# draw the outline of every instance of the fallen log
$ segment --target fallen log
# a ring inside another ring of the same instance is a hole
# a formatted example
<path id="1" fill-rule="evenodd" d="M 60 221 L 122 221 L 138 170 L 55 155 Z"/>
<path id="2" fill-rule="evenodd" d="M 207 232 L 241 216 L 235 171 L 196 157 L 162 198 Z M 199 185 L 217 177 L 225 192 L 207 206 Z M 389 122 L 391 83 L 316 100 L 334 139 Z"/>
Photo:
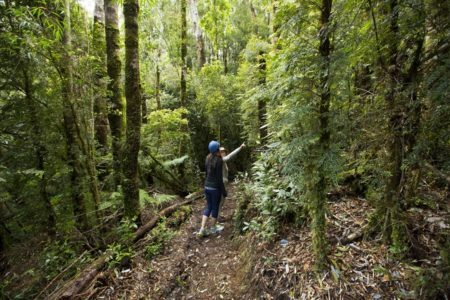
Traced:
<path id="1" fill-rule="evenodd" d="M 105 266 L 109 253 L 104 253 L 88 266 L 73 279 L 60 289 L 52 294 L 48 299 L 75 299 L 84 289 L 90 285 L 92 281 Z M 187 196 L 185 201 L 169 206 L 161 211 L 147 223 L 138 228 L 130 242 L 131 245 L 133 245 L 147 234 L 150 230 L 154 228 L 162 217 L 168 217 L 180 207 L 189 204 L 202 196 L 202 193 L 197 192 Z"/>
<path id="2" fill-rule="evenodd" d="M 161 211 L 148 222 L 142 226 L 138 228 L 134 235 L 133 239 L 133 243 L 135 243 L 147 234 L 150 230 L 154 228 L 161 217 L 169 216 L 171 214 L 179 207 L 190 203 L 194 200 L 193 199 L 189 199 L 177 204 L 175 204 L 166 208 Z"/>
<path id="3" fill-rule="evenodd" d="M 80 276 L 71 282 L 67 289 L 65 289 L 61 296 L 54 299 L 72 299 L 76 297 L 79 293 L 85 289 L 103 268 L 106 262 L 108 255 L 109 254 L 105 253 L 88 266 L 80 275 Z"/>

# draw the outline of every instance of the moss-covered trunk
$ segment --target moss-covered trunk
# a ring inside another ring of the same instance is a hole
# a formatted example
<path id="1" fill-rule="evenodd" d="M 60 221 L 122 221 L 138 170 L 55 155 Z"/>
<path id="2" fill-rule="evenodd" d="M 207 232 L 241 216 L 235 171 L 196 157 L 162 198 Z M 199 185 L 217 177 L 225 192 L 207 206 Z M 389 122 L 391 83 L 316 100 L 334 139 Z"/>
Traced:
<path id="1" fill-rule="evenodd" d="M 155 91 L 155 95 L 157 107 L 158 110 L 161 109 L 161 87 L 160 80 L 161 74 L 160 70 L 159 61 L 160 53 L 158 53 L 158 61 L 156 67 L 156 76 Z"/>
<path id="2" fill-rule="evenodd" d="M 105 29 L 103 0 L 96 0 L 95 5 L 93 29 L 93 44 L 94 54 L 96 58 L 95 69 L 95 82 L 94 84 L 96 88 L 94 96 L 94 110 L 95 116 L 94 120 L 95 136 L 98 144 L 98 148 L 105 150 L 108 148 L 108 129 L 107 106 L 107 101 L 105 92 L 106 88 L 106 66 L 105 43 Z"/>
<path id="3" fill-rule="evenodd" d="M 181 76 L 180 83 L 181 87 L 180 94 L 180 103 L 181 107 L 186 107 L 187 95 L 186 85 L 187 69 L 186 59 L 187 55 L 187 28 L 186 13 L 187 5 L 186 0 L 180 0 L 181 8 L 181 47 L 180 51 L 181 57 Z"/>
<path id="4" fill-rule="evenodd" d="M 187 102 L 187 61 L 186 63 L 187 55 L 187 0 L 180 0 L 181 30 L 181 43 L 180 47 L 181 63 L 180 91 L 180 107 L 186 108 Z M 183 156 L 188 152 L 188 148 L 185 142 L 181 141 L 179 145 L 179 156 Z M 178 167 L 178 172 L 182 180 L 185 180 L 185 165 L 181 163 Z M 181 127 L 181 131 L 187 134 L 189 133 L 189 129 L 188 125 L 183 124 Z M 182 114 L 182 118 L 186 118 L 186 114 Z"/>
<path id="5" fill-rule="evenodd" d="M 141 124 L 147 124 L 148 120 L 148 114 L 147 101 L 149 98 L 147 94 L 143 93 L 141 93 L 141 103 L 142 107 L 141 108 L 142 112 L 141 114 L 142 118 L 141 122 L 143 123 Z"/>
<path id="6" fill-rule="evenodd" d="M 330 43 L 330 18 L 331 14 L 332 0 L 323 0 L 321 8 L 319 40 L 319 52 L 321 59 L 319 83 L 320 90 L 319 115 L 319 139 L 316 150 L 320 158 L 325 156 L 329 150 L 330 138 L 329 118 L 330 98 L 330 54 L 331 50 Z M 312 215 L 312 238 L 313 248 L 316 259 L 316 268 L 320 270 L 324 269 L 327 259 L 328 245 L 326 235 L 326 221 L 325 217 L 326 201 L 326 193 L 328 184 L 326 170 L 321 159 L 315 160 L 318 179 L 312 190 L 311 217 Z"/>
<path id="7" fill-rule="evenodd" d="M 402 138 L 403 132 L 403 110 L 400 100 L 401 96 L 398 92 L 400 77 L 400 66 L 398 61 L 399 31 L 398 21 L 399 9 L 397 0 L 389 0 L 389 6 L 386 11 L 389 26 L 385 41 L 387 48 L 387 68 L 388 72 L 387 83 L 387 91 L 385 96 L 386 110 L 389 117 L 388 122 L 387 139 L 387 163 L 386 168 L 389 173 L 386 180 L 384 199 L 378 204 L 378 215 L 384 217 L 382 232 L 386 240 L 394 246 L 398 251 L 403 252 L 405 243 L 405 228 L 400 205 L 400 189 L 402 174 L 403 152 Z"/>
<path id="8" fill-rule="evenodd" d="M 267 121 L 266 115 L 267 111 L 266 98 L 263 96 L 258 99 L 258 117 L 259 129 L 260 141 L 261 145 L 265 145 L 268 134 Z M 266 84 L 267 70 L 266 61 L 264 52 L 260 52 L 258 61 L 259 75 L 259 82 L 261 89 L 265 89 Z"/>
<path id="9" fill-rule="evenodd" d="M 138 155 L 140 144 L 141 110 L 140 75 L 139 74 L 139 37 L 138 24 L 139 4 L 139 0 L 124 0 L 124 6 L 125 28 L 125 85 L 126 107 L 126 116 L 127 120 L 126 129 L 126 144 L 124 154 L 124 162 L 123 166 L 124 178 L 123 186 L 124 186 L 124 196 L 125 215 L 129 217 L 139 216 L 139 190 L 138 167 Z"/>
<path id="10" fill-rule="evenodd" d="M 124 125 L 124 110 L 121 74 L 120 45 L 120 36 L 118 20 L 118 6 L 116 0 L 104 0 L 105 20 L 105 33 L 106 45 L 107 67 L 107 71 L 109 78 L 108 87 L 108 116 L 112 139 L 112 147 L 114 179 L 116 187 L 122 184 L 122 148 Z"/>
<path id="11" fill-rule="evenodd" d="M 416 48 L 413 61 L 405 77 L 403 89 L 403 93 L 409 95 L 410 99 L 407 109 L 408 111 L 405 122 L 405 130 L 404 139 L 405 159 L 410 160 L 410 167 L 408 171 L 408 177 L 405 183 L 405 188 L 403 189 L 402 196 L 406 202 L 412 203 L 412 200 L 416 195 L 420 177 L 421 153 L 416 150 L 421 124 L 422 107 L 423 105 L 418 95 L 421 78 L 419 69 L 422 64 L 421 58 L 424 46 L 424 35 L 417 38 L 416 43 Z"/>
<path id="12" fill-rule="evenodd" d="M 80 144 L 77 137 L 77 133 L 74 115 L 73 102 L 74 89 L 71 50 L 71 30 L 70 7 L 70 0 L 65 0 L 64 23 L 63 41 L 64 47 L 64 55 L 61 64 L 62 85 L 63 103 L 63 116 L 67 147 L 67 157 L 70 170 L 71 191 L 72 205 L 77 227 L 82 232 L 88 231 L 89 226 L 82 185 L 83 179 Z"/>

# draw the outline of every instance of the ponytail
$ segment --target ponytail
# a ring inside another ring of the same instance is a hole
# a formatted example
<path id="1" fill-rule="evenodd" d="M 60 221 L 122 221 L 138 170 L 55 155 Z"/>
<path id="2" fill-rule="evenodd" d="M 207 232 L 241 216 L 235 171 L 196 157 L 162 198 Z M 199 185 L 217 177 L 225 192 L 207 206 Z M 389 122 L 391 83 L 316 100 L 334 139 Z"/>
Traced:
<path id="1" fill-rule="evenodd" d="M 211 174 L 212 170 L 216 168 L 218 160 L 222 158 L 218 156 L 213 153 L 211 153 L 207 155 L 206 162 L 206 170 L 207 174 Z"/>

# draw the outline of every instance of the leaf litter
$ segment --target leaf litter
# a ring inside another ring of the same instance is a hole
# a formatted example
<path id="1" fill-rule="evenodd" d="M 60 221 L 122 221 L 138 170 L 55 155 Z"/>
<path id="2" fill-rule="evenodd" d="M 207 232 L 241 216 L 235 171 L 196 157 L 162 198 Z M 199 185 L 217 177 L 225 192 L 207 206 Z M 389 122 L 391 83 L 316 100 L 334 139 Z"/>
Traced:
<path id="1" fill-rule="evenodd" d="M 259 240 L 253 235 L 233 238 L 231 226 L 235 203 L 228 198 L 224 206 L 225 228 L 219 235 L 197 238 L 194 233 L 199 228 L 204 200 L 198 200 L 193 205 L 193 213 L 189 220 L 181 225 L 177 235 L 167 243 L 163 253 L 148 261 L 139 250 L 133 260 L 132 269 L 119 272 L 106 271 L 102 274 L 103 280 L 97 279 L 95 297 L 99 299 L 296 299 L 411 299 L 415 298 L 412 279 L 418 267 L 430 268 L 439 264 L 439 254 L 436 240 L 443 229 L 447 229 L 449 217 L 448 210 L 430 210 L 414 209 L 407 212 L 418 241 L 427 254 L 425 258 L 402 261 L 394 259 L 388 247 L 380 239 L 364 240 L 362 234 L 367 225 L 368 215 L 373 211 L 366 199 L 356 198 L 344 198 L 339 201 L 329 202 L 329 211 L 327 215 L 327 233 L 330 244 L 329 267 L 322 273 L 315 273 L 310 231 L 308 227 L 298 228 L 286 227 L 282 229 L 275 241 L 267 242 Z"/>

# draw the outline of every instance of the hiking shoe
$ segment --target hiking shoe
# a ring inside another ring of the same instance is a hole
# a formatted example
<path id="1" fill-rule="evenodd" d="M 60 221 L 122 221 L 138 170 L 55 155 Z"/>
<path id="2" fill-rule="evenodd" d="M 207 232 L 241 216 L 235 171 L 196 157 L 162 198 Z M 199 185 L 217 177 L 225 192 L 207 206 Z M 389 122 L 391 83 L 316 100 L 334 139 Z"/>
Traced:
<path id="1" fill-rule="evenodd" d="M 204 229 L 200 230 L 196 233 L 197 237 L 205 237 L 209 235 L 209 233 L 207 229 Z"/>
<path id="2" fill-rule="evenodd" d="M 218 225 L 216 224 L 215 226 L 211 227 L 210 232 L 212 234 L 219 234 L 222 230 L 223 232 L 224 226 L 220 225 Z"/>

